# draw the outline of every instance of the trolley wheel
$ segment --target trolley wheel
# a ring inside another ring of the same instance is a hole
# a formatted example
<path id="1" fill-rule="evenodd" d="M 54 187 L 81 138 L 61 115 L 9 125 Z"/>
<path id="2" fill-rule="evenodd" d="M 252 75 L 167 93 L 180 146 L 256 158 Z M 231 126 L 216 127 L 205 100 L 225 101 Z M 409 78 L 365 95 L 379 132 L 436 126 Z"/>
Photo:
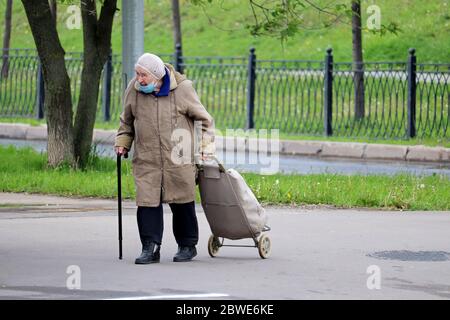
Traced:
<path id="1" fill-rule="evenodd" d="M 211 235 L 208 240 L 208 252 L 211 257 L 215 257 L 216 256 L 218 252 L 220 247 L 220 243 L 219 238 L 213 235 Z"/>
<path id="2" fill-rule="evenodd" d="M 264 259 L 268 258 L 271 252 L 271 241 L 269 237 L 267 235 L 263 234 L 259 239 L 258 244 L 258 250 L 260 257 Z"/>

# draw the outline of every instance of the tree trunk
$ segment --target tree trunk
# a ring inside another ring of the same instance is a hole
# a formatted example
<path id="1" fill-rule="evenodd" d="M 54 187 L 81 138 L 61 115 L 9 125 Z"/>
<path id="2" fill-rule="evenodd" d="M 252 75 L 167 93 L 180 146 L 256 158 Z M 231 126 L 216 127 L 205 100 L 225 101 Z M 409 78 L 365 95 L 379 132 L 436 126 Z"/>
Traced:
<path id="1" fill-rule="evenodd" d="M 364 118 L 365 113 L 364 98 L 364 67 L 363 63 L 362 40 L 362 35 L 361 28 L 362 24 L 361 19 L 361 0 L 352 0 L 352 44 L 353 48 L 352 52 L 353 60 L 354 84 L 355 116 L 357 120 Z"/>
<path id="2" fill-rule="evenodd" d="M 100 66 L 95 61 L 92 65 L 92 60 L 98 59 L 95 54 L 95 58 L 85 55 L 83 68 L 81 78 L 80 94 L 77 109 L 75 121 L 75 129 L 74 142 L 75 154 L 77 161 L 81 167 L 85 166 L 90 153 L 96 116 L 98 98 L 99 94 L 99 86 L 102 70 L 102 66 Z"/>
<path id="3" fill-rule="evenodd" d="M 5 17 L 4 31 L 3 44 L 3 57 L 2 61 L 1 78 L 5 80 L 8 76 L 9 66 L 9 54 L 11 34 L 12 16 L 12 0 L 7 0 L 6 4 Z"/>
<path id="4" fill-rule="evenodd" d="M 55 23 L 55 27 L 57 23 L 57 4 L 56 0 L 49 0 L 50 2 L 50 8 L 54 23 Z"/>
<path id="5" fill-rule="evenodd" d="M 97 12 L 94 0 L 86 0 L 81 3 L 81 10 L 83 26 L 84 56 L 84 61 L 81 82 L 80 93 L 75 122 L 74 146 L 75 156 L 79 165 L 83 167 L 87 161 L 90 153 L 96 116 L 100 81 L 102 70 L 110 52 L 112 27 L 114 15 L 117 9 L 117 0 L 105 0 L 102 6 L 99 19 L 97 21 Z"/>
<path id="6" fill-rule="evenodd" d="M 64 56 L 66 54 L 61 45 L 52 16 L 48 0 L 22 0 L 31 29 L 41 63 L 43 72 L 45 92 L 45 104 L 47 122 L 48 142 L 47 150 L 48 154 L 48 165 L 54 167 L 65 161 L 74 166 L 73 132 L 72 119 L 73 114 L 72 107 L 70 85 L 70 81 L 65 64 Z"/>

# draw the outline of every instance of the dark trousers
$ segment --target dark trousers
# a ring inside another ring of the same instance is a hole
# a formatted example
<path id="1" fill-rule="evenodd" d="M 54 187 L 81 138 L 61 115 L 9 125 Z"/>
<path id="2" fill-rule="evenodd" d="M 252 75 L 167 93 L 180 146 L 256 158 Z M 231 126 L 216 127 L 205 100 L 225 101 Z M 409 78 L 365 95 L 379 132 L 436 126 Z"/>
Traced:
<path id="1" fill-rule="evenodd" d="M 195 246 L 198 241 L 198 223 L 195 210 L 195 201 L 181 204 L 170 203 L 169 205 L 172 211 L 173 231 L 176 241 L 179 246 Z M 137 212 L 137 220 L 140 237 L 142 243 L 146 240 L 150 240 L 160 245 L 162 241 L 163 231 L 163 207 L 161 203 L 156 207 L 145 207 L 139 206 Z"/>

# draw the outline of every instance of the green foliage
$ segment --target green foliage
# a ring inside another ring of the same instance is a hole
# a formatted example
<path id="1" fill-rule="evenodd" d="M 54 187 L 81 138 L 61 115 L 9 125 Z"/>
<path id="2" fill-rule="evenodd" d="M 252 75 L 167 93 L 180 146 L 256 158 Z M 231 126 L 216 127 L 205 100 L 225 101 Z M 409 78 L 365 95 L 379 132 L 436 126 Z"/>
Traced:
<path id="1" fill-rule="evenodd" d="M 317 23 L 325 29 L 333 25 L 334 21 L 351 17 L 352 12 L 346 4 L 336 4 L 331 11 L 323 9 L 309 1 L 299 0 L 291 0 L 277 1 L 269 3 L 259 3 L 253 0 L 249 0 L 253 15 L 253 21 L 245 25 L 252 35 L 258 36 L 263 35 L 277 36 L 284 42 L 289 38 L 293 37 L 303 29 L 305 25 L 305 20 L 303 15 L 310 9 L 315 10 L 319 13 L 324 13 L 327 18 Z"/>
<path id="2" fill-rule="evenodd" d="M 347 23 L 341 23 L 315 10 L 309 9 L 304 12 L 303 17 L 304 24 L 299 31 L 282 44 L 278 38 L 268 35 L 252 36 L 246 26 L 252 22 L 252 11 L 248 0 L 180 0 L 181 8 L 184 54 L 191 56 L 247 56 L 249 47 L 255 47 L 258 59 L 323 59 L 327 47 L 333 46 L 335 61 L 351 61 L 351 26 Z M 362 0 L 363 39 L 364 57 L 366 61 L 405 61 L 409 47 L 416 47 L 419 62 L 448 62 L 450 58 L 450 28 L 449 1 L 376 0 L 375 4 L 381 8 L 382 25 L 391 31 L 381 35 L 374 30 L 367 29 L 365 23 L 368 17 L 367 8 L 373 3 Z M 173 39 L 170 0 L 145 0 L 145 51 L 159 53 L 173 53 Z M 11 44 L 11 48 L 31 48 L 35 47 L 21 1 L 13 1 L 13 26 Z M 58 30 L 65 52 L 83 51 L 82 29 L 67 29 L 66 22 L 69 15 L 66 4 L 59 4 L 58 9 Z M 114 19 L 112 46 L 115 53 L 121 53 L 121 16 L 119 11 Z M 333 1 L 313 0 L 319 5 L 331 3 L 330 9 L 343 17 L 348 8 L 350 1 L 346 0 Z M 295 25 L 286 24 L 284 34 L 291 34 Z M 4 15 L 5 1 L 0 1 L 0 16 Z M 302 10 L 300 2 L 291 1 L 297 11 Z M 205 3 L 203 7 L 195 5 L 191 2 Z M 324 23 L 333 23 L 331 27 L 325 28 Z M 0 34 L 3 34 L 3 24 L 0 24 Z M 118 1 L 119 10 L 122 4 Z M 275 1 L 264 1 L 271 4 Z"/>
<path id="3" fill-rule="evenodd" d="M 338 3 L 331 5 L 317 4 L 307 0 L 298 0 L 268 1 L 247 0 L 252 12 L 252 18 L 250 22 L 246 23 L 245 28 L 254 36 L 268 35 L 277 37 L 284 42 L 289 38 L 293 37 L 302 31 L 305 27 L 306 23 L 304 15 L 311 11 L 322 16 L 317 20 L 316 25 L 312 24 L 308 28 L 315 28 L 320 27 L 326 29 L 338 24 L 350 24 L 353 14 L 352 8 L 346 3 Z M 371 29 L 363 28 L 374 34 L 386 35 L 387 33 L 398 34 L 400 30 L 397 23 L 390 21 L 388 25 L 382 24 L 379 29 Z M 207 2 L 198 0 L 192 0 L 192 4 L 205 7 Z M 210 4 L 214 1 L 210 0 L 208 2 Z"/>

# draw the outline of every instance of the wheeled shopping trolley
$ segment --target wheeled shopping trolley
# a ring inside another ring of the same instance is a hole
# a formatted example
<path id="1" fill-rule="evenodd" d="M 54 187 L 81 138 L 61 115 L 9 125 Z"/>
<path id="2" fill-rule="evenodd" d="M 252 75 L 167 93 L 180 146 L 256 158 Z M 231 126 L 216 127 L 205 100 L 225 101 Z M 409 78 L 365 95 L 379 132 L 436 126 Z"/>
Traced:
<path id="1" fill-rule="evenodd" d="M 257 248 L 261 258 L 265 259 L 270 255 L 271 249 L 271 241 L 265 232 L 271 230 L 267 225 L 267 216 L 264 209 L 258 201 L 251 190 L 247 185 L 241 175 L 234 169 L 226 169 L 215 157 L 213 163 L 204 163 L 198 166 L 198 181 L 200 192 L 202 206 L 211 229 L 212 233 L 208 241 L 208 252 L 211 257 L 215 257 L 221 247 L 253 247 Z M 255 245 L 224 245 L 225 239 L 233 240 L 246 239 L 252 239 Z"/>

